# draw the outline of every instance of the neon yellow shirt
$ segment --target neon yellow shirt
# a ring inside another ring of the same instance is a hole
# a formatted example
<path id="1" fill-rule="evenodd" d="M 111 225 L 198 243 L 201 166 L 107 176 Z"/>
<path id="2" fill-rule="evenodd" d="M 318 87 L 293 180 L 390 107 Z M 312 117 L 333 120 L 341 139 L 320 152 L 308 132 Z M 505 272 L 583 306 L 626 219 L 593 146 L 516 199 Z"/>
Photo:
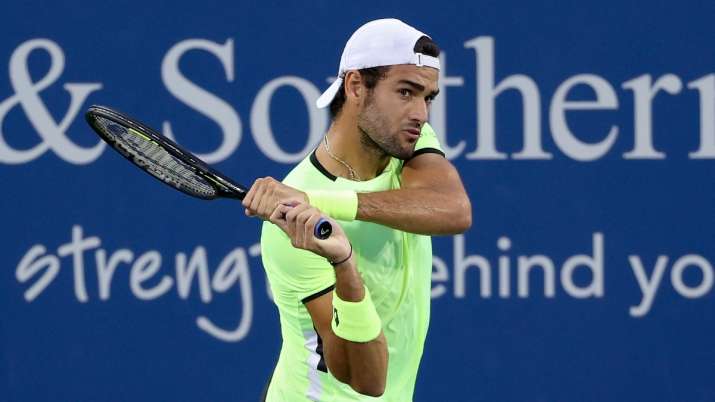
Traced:
<path id="1" fill-rule="evenodd" d="M 331 290 L 335 282 L 333 267 L 323 258 L 309 251 L 293 248 L 287 235 L 276 226 L 268 222 L 263 223 L 261 239 L 262 260 L 279 313 L 283 340 L 280 356 L 272 378 L 267 397 L 268 402 L 299 401 L 411 401 L 429 321 L 432 260 L 431 237 L 404 232 L 373 223 L 358 221 L 346 222 L 340 221 L 341 225 L 352 243 L 358 269 L 370 293 L 383 326 L 383 331 L 388 343 L 388 371 L 385 393 L 379 398 L 367 397 L 356 392 L 329 374 L 322 353 L 322 343 L 304 303 Z M 313 153 L 294 168 L 282 182 L 298 189 L 350 189 L 360 192 L 373 192 L 399 188 L 403 161 L 393 157 L 380 175 L 368 181 L 358 182 L 336 177 L 323 168 Z M 425 123 L 415 149 L 415 154 L 426 152 L 442 152 L 438 141 L 431 127 Z"/>

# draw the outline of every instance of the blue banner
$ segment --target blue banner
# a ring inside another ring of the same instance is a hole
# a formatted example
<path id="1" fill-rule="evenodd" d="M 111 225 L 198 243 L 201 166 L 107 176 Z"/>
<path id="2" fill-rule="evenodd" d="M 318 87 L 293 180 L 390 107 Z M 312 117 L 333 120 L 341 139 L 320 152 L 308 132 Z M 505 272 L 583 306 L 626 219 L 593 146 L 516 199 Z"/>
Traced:
<path id="1" fill-rule="evenodd" d="M 249 185 L 260 176 L 282 177 L 317 145 L 328 127 L 328 112 L 314 108 L 315 100 L 335 76 L 344 42 L 358 26 L 374 18 L 397 17 L 430 34 L 442 49 L 439 97 L 433 102 L 430 119 L 450 159 L 459 170 L 473 204 L 473 228 L 461 235 L 434 238 L 432 318 L 414 401 L 714 401 L 715 206 L 715 3 L 710 1 L 670 2 L 424 2 L 231 2 L 222 0 L 202 3 L 115 1 L 107 4 L 18 1 L 3 5 L 0 15 L 0 223 L 0 401 L 257 401 L 281 349 L 278 317 L 260 261 L 259 220 L 247 218 L 237 201 L 201 201 L 172 190 L 130 165 L 98 139 L 82 118 L 91 103 L 115 107 L 156 128 L 239 182 Z"/>

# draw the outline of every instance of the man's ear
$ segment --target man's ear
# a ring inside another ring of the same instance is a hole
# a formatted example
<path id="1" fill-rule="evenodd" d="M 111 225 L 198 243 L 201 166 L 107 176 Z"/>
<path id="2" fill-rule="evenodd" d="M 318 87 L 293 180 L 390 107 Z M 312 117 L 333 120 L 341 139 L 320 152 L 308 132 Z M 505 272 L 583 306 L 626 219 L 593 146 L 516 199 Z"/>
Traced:
<path id="1" fill-rule="evenodd" d="M 356 104 L 360 104 L 364 96 L 365 90 L 363 79 L 359 71 L 353 70 L 346 73 L 344 80 L 344 87 L 347 101 Z"/>

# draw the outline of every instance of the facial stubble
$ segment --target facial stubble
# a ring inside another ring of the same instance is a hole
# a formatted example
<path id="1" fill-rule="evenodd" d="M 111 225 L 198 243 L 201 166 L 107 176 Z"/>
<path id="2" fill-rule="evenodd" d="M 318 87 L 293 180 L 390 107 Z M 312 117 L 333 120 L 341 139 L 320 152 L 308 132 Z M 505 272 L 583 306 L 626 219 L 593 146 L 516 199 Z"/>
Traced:
<path id="1" fill-rule="evenodd" d="M 399 133 L 389 133 L 389 121 L 386 115 L 377 105 L 374 98 L 374 91 L 370 90 L 366 99 L 364 107 L 360 114 L 358 115 L 357 124 L 361 134 L 360 143 L 366 151 L 374 153 L 379 158 L 390 156 L 405 160 L 411 157 L 414 152 L 414 145 L 408 149 L 403 148 L 400 142 Z"/>

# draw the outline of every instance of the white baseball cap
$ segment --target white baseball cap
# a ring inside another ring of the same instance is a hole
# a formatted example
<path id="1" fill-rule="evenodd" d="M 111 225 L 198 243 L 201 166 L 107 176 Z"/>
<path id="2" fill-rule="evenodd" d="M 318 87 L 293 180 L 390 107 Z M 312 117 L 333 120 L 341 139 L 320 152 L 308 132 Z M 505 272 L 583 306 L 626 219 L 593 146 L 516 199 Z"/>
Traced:
<path id="1" fill-rule="evenodd" d="M 337 78 L 316 101 L 316 107 L 323 108 L 329 106 L 342 85 L 346 71 L 383 66 L 409 64 L 420 66 L 427 66 L 440 70 L 440 63 L 438 58 L 420 53 L 414 52 L 414 46 L 420 38 L 427 35 L 397 19 L 379 19 L 368 22 L 355 31 L 347 42 L 342 54 Z"/>

